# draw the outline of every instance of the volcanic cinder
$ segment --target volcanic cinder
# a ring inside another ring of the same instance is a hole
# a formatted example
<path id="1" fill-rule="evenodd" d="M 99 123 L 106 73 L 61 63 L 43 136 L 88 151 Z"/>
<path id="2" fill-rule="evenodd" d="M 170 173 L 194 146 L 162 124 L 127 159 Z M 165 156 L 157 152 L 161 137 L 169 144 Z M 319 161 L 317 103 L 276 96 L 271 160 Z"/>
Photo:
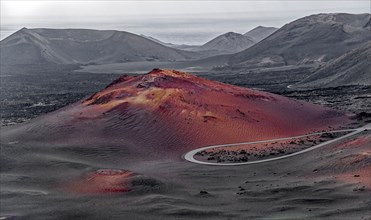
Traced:
<path id="1" fill-rule="evenodd" d="M 3 136 L 7 142 L 17 141 L 40 142 L 56 145 L 82 145 L 121 146 L 130 153 L 153 158 L 164 157 L 171 158 L 180 156 L 190 150 L 207 145 L 270 139 L 304 134 L 321 130 L 327 130 L 341 126 L 349 122 L 346 115 L 329 109 L 265 92 L 229 85 L 200 78 L 187 73 L 171 70 L 154 69 L 146 75 L 130 76 L 124 75 L 113 82 L 104 89 L 86 99 L 64 108 L 4 131 Z"/>

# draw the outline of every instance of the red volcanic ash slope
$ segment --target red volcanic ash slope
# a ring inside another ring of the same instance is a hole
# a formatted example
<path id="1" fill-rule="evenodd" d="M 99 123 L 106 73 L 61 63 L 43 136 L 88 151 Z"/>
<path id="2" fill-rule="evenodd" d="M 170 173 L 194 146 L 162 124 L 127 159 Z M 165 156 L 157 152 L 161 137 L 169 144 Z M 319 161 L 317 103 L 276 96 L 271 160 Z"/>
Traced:
<path id="1" fill-rule="evenodd" d="M 103 90 L 80 102 L 37 119 L 17 129 L 26 131 L 28 135 L 28 140 L 38 140 L 49 141 L 55 144 L 103 144 L 127 147 L 128 151 L 152 156 L 179 155 L 193 149 L 207 145 L 277 138 L 298 135 L 339 126 L 349 122 L 346 116 L 338 112 L 307 103 L 260 91 L 229 85 L 200 78 L 187 73 L 171 70 L 155 69 L 147 74 L 136 76 L 123 76 L 113 82 Z"/>

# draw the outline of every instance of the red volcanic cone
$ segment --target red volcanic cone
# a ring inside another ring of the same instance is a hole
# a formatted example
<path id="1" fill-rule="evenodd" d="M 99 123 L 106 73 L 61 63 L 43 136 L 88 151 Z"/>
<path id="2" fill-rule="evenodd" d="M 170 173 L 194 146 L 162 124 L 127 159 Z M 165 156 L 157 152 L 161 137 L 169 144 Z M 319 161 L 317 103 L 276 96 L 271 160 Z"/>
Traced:
<path id="1" fill-rule="evenodd" d="M 88 174 L 82 178 L 71 182 L 67 183 L 64 187 L 67 191 L 80 194 L 92 194 L 109 193 L 126 192 L 130 191 L 130 181 L 127 179 L 133 175 L 132 171 L 122 170 L 105 169 L 101 169 Z"/>
<path id="2" fill-rule="evenodd" d="M 269 93 L 225 84 L 197 77 L 190 74 L 173 70 L 155 69 L 147 74 L 136 76 L 123 76 L 116 80 L 103 90 L 82 101 L 57 111 L 38 118 L 13 130 L 8 132 L 7 137 L 11 139 L 20 134 L 28 140 L 46 142 L 63 145 L 88 145 L 118 146 L 124 148 L 130 153 L 151 157 L 168 157 L 172 155 L 177 157 L 190 150 L 207 145 L 259 140 L 299 135 L 318 130 L 326 130 L 330 125 L 333 129 L 350 121 L 344 114 L 315 105 Z"/>

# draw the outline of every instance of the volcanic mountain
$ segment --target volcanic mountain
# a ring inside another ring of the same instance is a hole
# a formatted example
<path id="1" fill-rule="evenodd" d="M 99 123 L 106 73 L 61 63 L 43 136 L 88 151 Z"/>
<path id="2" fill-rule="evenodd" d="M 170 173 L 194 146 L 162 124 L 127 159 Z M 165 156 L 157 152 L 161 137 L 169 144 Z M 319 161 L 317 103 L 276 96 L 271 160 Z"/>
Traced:
<path id="1" fill-rule="evenodd" d="M 371 85 L 370 67 L 371 53 L 371 41 L 369 43 L 351 51 L 336 59 L 331 61 L 314 73 L 305 79 L 298 83 L 290 86 L 290 88 L 312 88 L 333 87 L 351 85 Z"/>
<path id="2" fill-rule="evenodd" d="M 143 156 L 162 157 L 172 155 L 178 157 L 189 150 L 206 145 L 268 139 L 304 134 L 310 132 L 332 128 L 346 124 L 349 120 L 344 114 L 318 106 L 300 101 L 293 100 L 277 95 L 207 80 L 190 74 L 173 70 L 154 69 L 146 75 L 130 76 L 124 75 L 113 82 L 101 91 L 79 102 L 25 123 L 2 130 L 2 141 L 7 142 L 17 141 L 31 143 L 41 140 L 47 144 L 74 146 L 120 146 L 130 154 L 139 154 Z"/>
<path id="3" fill-rule="evenodd" d="M 245 36 L 249 37 L 253 39 L 255 43 L 257 43 L 264 39 L 278 30 L 278 28 L 272 27 L 267 27 L 259 26 L 245 33 L 244 36 Z"/>
<path id="4" fill-rule="evenodd" d="M 289 65 L 308 64 L 316 62 L 325 62 L 338 57 L 353 49 L 358 47 L 370 40 L 371 18 L 371 14 L 346 14 L 341 13 L 337 14 L 318 14 L 305 17 L 297 20 L 285 25 L 268 37 L 251 47 L 239 53 L 231 55 L 228 59 L 229 65 L 237 67 L 278 66 Z"/>
<path id="5" fill-rule="evenodd" d="M 194 52 L 184 51 L 168 47 L 155 42 L 144 37 L 123 31 L 103 30 L 75 29 L 31 29 L 23 28 L 0 42 L 1 56 L 1 62 L 3 65 L 24 64 L 43 64 L 47 63 L 60 64 L 115 63 L 119 62 L 142 61 L 179 61 L 200 58 L 200 55 Z"/>
<path id="6" fill-rule="evenodd" d="M 203 45 L 199 47 L 199 50 L 214 50 L 219 51 L 225 53 L 234 53 L 239 52 L 248 48 L 255 44 L 254 40 L 251 38 L 247 36 L 240 34 L 232 32 L 228 32 L 228 33 L 223 34 L 211 40 Z"/>

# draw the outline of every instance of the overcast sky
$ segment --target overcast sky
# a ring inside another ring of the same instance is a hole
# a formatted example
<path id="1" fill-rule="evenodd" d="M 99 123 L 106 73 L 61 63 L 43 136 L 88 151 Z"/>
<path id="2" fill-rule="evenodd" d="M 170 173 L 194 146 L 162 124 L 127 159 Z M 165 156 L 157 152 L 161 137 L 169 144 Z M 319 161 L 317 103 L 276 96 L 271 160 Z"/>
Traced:
<path id="1" fill-rule="evenodd" d="M 200 0 L 186 1 L 169 0 L 165 1 L 121 1 L 117 0 L 105 1 L 81 1 L 63 0 L 55 1 L 51 0 L 33 1 L 1 0 L 1 19 L 2 35 L 7 31 L 11 32 L 15 28 L 24 27 L 73 27 L 105 29 L 116 29 L 132 31 L 139 34 L 151 34 L 156 37 L 169 37 L 164 33 L 182 31 L 204 31 L 208 33 L 204 38 L 208 38 L 212 35 L 227 31 L 244 32 L 257 25 L 274 26 L 279 27 L 291 21 L 301 17 L 316 13 L 344 12 L 351 13 L 370 13 L 370 1 L 327 1 L 323 0 L 301 1 L 290 0 L 286 1 L 204 1 Z"/>
<path id="2" fill-rule="evenodd" d="M 70 0 L 58 1 L 47 0 L 41 1 L 33 1 L 1 0 L 1 17 L 7 19 L 3 22 L 13 19 L 20 19 L 34 17 L 34 18 L 57 17 L 64 19 L 71 17 L 80 17 L 84 16 L 91 17 L 122 16 L 139 16 L 162 15 L 187 15 L 198 14 L 206 16 L 211 14 L 220 13 L 224 14 L 235 13 L 263 13 L 262 16 L 266 13 L 275 13 L 292 11 L 292 13 L 298 13 L 297 10 L 303 13 L 322 12 L 349 12 L 362 13 L 370 11 L 370 1 L 327 1 L 323 0 L 311 1 L 295 1 L 291 0 L 287 1 L 202 1 L 140 1 L 74 1 Z"/>

